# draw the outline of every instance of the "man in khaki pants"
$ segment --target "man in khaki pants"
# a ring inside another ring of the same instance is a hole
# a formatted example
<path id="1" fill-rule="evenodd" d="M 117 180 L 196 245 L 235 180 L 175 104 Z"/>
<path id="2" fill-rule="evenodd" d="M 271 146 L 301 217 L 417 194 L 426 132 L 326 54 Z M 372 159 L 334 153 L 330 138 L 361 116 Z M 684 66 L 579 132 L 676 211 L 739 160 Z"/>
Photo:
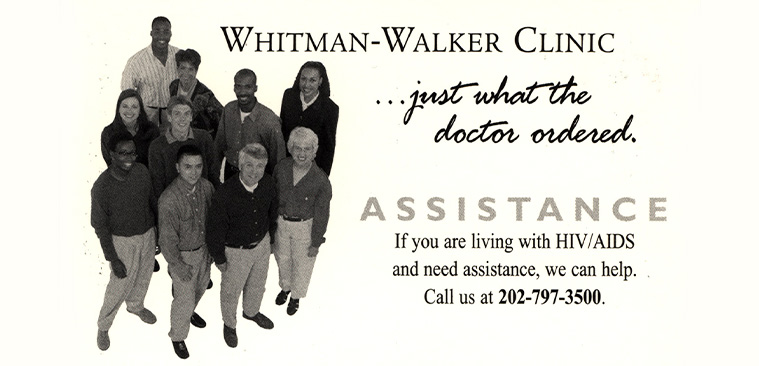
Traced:
<path id="1" fill-rule="evenodd" d="M 177 357 L 185 359 L 190 356 L 184 341 L 188 335 L 190 324 L 200 328 L 206 327 L 205 321 L 194 311 L 205 291 L 210 278 L 210 268 L 211 258 L 208 252 L 206 242 L 206 216 L 214 190 L 213 185 L 201 175 L 204 169 L 204 160 L 201 149 L 191 142 L 178 148 L 175 167 L 179 174 L 162 193 L 158 203 L 159 217 L 160 246 L 168 265 L 168 271 L 172 279 L 171 328 L 169 334 Z"/>
<path id="2" fill-rule="evenodd" d="M 236 331 L 236 313 L 240 295 L 243 294 L 243 317 L 256 323 L 265 330 L 273 328 L 273 322 L 259 311 L 265 287 L 271 250 L 271 242 L 276 229 L 277 199 L 275 186 L 273 178 L 264 172 L 268 159 L 267 151 L 261 144 L 251 143 L 241 149 L 238 156 L 240 172 L 232 176 L 219 187 L 213 197 L 207 224 L 207 240 L 211 254 L 222 275 L 220 295 L 222 316 L 224 323 L 224 339 L 229 347 L 236 347 L 238 342 Z"/>
<path id="3" fill-rule="evenodd" d="M 144 165 L 136 162 L 136 147 L 131 134 L 125 130 L 112 136 L 107 144 L 112 161 L 107 170 L 102 173 L 93 185 L 92 192 L 91 223 L 98 237 L 106 260 L 110 262 L 111 270 L 110 279 L 106 289 L 104 301 L 98 319 L 97 346 L 103 351 L 109 349 L 110 341 L 108 332 L 121 305 L 126 302 L 128 312 L 135 314 L 145 323 L 152 324 L 156 322 L 156 318 L 152 312 L 144 307 L 144 301 L 153 272 L 154 250 L 156 244 L 154 210 L 155 200 L 148 170 Z"/>

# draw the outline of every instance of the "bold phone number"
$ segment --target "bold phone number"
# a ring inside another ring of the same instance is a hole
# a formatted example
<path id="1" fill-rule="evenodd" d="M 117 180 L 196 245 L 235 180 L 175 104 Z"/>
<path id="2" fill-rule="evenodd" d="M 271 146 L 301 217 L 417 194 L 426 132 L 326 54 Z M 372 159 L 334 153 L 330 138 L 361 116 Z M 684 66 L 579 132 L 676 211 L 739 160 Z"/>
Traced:
<path id="1" fill-rule="evenodd" d="M 604 304 L 600 290 L 596 289 L 569 289 L 565 290 L 553 289 L 533 289 L 530 293 L 522 289 L 501 289 L 497 292 L 501 295 L 498 304 L 533 304 L 537 305 L 552 304 L 576 304 L 595 305 Z"/>

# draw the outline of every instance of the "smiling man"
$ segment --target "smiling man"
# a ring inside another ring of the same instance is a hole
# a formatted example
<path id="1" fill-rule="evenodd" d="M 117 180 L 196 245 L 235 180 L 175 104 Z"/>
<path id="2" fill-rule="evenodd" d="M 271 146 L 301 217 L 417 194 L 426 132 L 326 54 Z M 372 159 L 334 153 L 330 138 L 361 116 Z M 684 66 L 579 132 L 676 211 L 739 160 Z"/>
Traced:
<path id="1" fill-rule="evenodd" d="M 234 81 L 234 89 L 237 99 L 227 104 L 224 108 L 215 140 L 217 159 L 219 163 L 226 157 L 226 163 L 224 167 L 224 180 L 240 171 L 238 153 L 242 147 L 252 143 L 259 143 L 265 148 L 268 154 L 268 161 L 266 165 L 266 172 L 272 175 L 275 164 L 285 157 L 285 146 L 280 119 L 272 110 L 258 102 L 255 96 L 257 89 L 257 76 L 251 69 L 242 69 L 235 74 Z"/>
<path id="2" fill-rule="evenodd" d="M 165 122 L 165 111 L 169 98 L 169 86 L 172 81 L 177 78 L 177 67 L 175 57 L 178 48 L 169 44 L 172 35 L 170 22 L 166 17 L 158 16 L 152 21 L 150 35 L 152 40 L 149 46 L 139 51 L 129 59 L 122 74 L 121 90 L 134 89 L 138 91 L 145 105 L 145 111 L 152 122 L 159 126 Z"/>
<path id="3" fill-rule="evenodd" d="M 167 118 L 170 125 L 165 132 L 151 143 L 148 154 L 149 165 L 153 186 L 156 194 L 160 195 L 163 191 L 178 175 L 176 164 L 177 153 L 181 147 L 190 144 L 196 145 L 202 153 L 203 163 L 201 176 L 209 180 L 214 186 L 218 186 L 218 170 L 212 165 L 216 162 L 214 145 L 210 133 L 204 130 L 190 127 L 193 117 L 193 106 L 191 101 L 183 96 L 175 96 L 170 98 L 167 109 Z"/>
<path id="4" fill-rule="evenodd" d="M 206 247 L 206 215 L 214 190 L 213 185 L 202 177 L 203 165 L 202 152 L 197 146 L 191 144 L 181 146 L 177 152 L 175 168 L 179 175 L 162 193 L 158 202 L 160 243 L 163 254 L 168 264 L 168 271 L 172 279 L 171 329 L 169 333 L 176 355 L 182 359 L 189 358 L 189 353 L 184 341 L 188 336 L 190 324 L 200 328 L 206 327 L 205 321 L 194 311 L 205 291 L 210 278 L 210 270 L 211 258 Z"/>
<path id="5" fill-rule="evenodd" d="M 217 267 L 222 273 L 220 294 L 221 310 L 224 326 L 223 333 L 225 341 L 229 347 L 236 347 L 238 342 L 236 331 L 237 320 L 236 313 L 241 293 L 242 297 L 243 318 L 253 321 L 266 330 L 273 328 L 273 322 L 259 311 L 264 293 L 268 270 L 272 239 L 276 230 L 277 200 L 275 185 L 272 177 L 264 172 L 268 159 L 266 150 L 261 144 L 251 143 L 240 149 L 238 159 L 240 166 L 239 174 L 234 175 L 221 185 L 214 195 L 209 213 L 207 229 L 207 239 L 210 252 Z"/>
<path id="6" fill-rule="evenodd" d="M 135 162 L 137 153 L 132 135 L 126 131 L 120 131 L 111 137 L 108 146 L 112 161 L 107 170 L 100 175 L 94 184 L 92 190 L 91 223 L 98 237 L 106 260 L 110 262 L 111 270 L 110 279 L 106 289 L 104 302 L 99 315 L 98 324 L 97 345 L 102 350 L 108 349 L 110 345 L 109 330 L 122 303 L 126 302 L 128 312 L 135 314 L 145 323 L 152 324 L 156 322 L 156 318 L 152 312 L 144 307 L 144 300 L 153 273 L 154 253 L 156 242 L 154 223 L 155 196 L 153 194 L 148 171 L 144 165 Z"/>

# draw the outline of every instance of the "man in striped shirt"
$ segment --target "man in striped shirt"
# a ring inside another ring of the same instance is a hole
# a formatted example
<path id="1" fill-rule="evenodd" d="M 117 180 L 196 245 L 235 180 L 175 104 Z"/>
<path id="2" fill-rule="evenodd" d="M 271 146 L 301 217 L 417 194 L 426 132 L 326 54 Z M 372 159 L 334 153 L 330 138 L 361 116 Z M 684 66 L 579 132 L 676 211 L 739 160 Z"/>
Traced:
<path id="1" fill-rule="evenodd" d="M 129 59 L 122 74 L 121 89 L 136 89 L 143 100 L 146 112 L 150 120 L 160 126 L 166 119 L 166 107 L 170 96 L 169 91 L 169 84 L 178 77 L 175 55 L 179 48 L 169 45 L 172 34 L 170 22 L 167 18 L 160 16 L 153 20 L 150 34 L 153 42 L 147 47 L 139 51 Z"/>

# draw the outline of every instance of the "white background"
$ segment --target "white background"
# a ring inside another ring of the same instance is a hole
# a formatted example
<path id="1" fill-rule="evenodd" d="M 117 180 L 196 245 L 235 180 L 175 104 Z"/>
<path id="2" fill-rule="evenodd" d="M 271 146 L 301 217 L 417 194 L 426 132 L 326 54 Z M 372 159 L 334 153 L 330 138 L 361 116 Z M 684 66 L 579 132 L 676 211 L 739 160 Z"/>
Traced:
<path id="1" fill-rule="evenodd" d="M 337 151 L 331 178 L 335 195 L 326 243 L 319 256 L 308 296 L 292 318 L 272 302 L 278 290 L 273 258 L 261 311 L 274 321 L 275 329 L 266 331 L 243 319 L 238 322 L 239 347 L 231 350 L 223 343 L 218 298 L 219 272 L 213 269 L 214 288 L 207 292 L 197 310 L 209 322 L 206 329 L 191 329 L 187 342 L 193 364 L 224 361 L 329 364 L 430 364 L 493 363 L 674 365 L 750 363 L 756 323 L 753 277 L 756 170 L 754 140 L 756 117 L 745 107 L 754 105 L 755 60 L 747 18 L 753 11 L 695 2 L 604 2 L 600 1 L 513 3 L 489 1 L 427 5 L 414 1 L 387 1 L 368 7 L 329 1 L 281 5 L 245 2 L 211 6 L 179 1 L 156 5 L 140 1 L 107 4 L 80 1 L 72 4 L 36 4 L 4 21 L 6 75 L 7 125 L 5 212 L 8 229 L 5 309 L 7 357 L 15 364 L 40 360 L 87 364 L 179 363 L 169 341 L 170 282 L 164 267 L 154 275 L 145 304 L 159 317 L 155 325 L 146 325 L 122 309 L 111 329 L 111 348 L 103 353 L 95 347 L 96 321 L 109 270 L 89 222 L 89 188 L 105 166 L 99 154 L 99 131 L 113 119 L 122 68 L 131 55 L 148 45 L 151 18 L 161 14 L 172 20 L 173 46 L 195 49 L 204 57 L 197 76 L 225 103 L 233 99 L 232 77 L 240 67 L 258 72 L 259 101 L 278 112 L 283 90 L 291 85 L 300 64 L 311 59 L 325 63 L 332 82 L 332 98 L 340 107 Z M 622 251 L 476 251 L 471 249 L 411 251 L 394 249 L 395 232 L 428 237 L 469 236 L 474 232 L 509 237 L 558 232 L 635 233 L 635 249 Z M 480 83 L 479 91 L 496 89 L 504 74 L 509 76 L 507 90 L 516 91 L 534 82 L 567 81 L 570 75 L 594 97 L 584 105 L 549 106 L 545 93 L 535 105 L 473 106 L 470 90 L 460 104 L 417 109 L 410 125 L 401 124 L 412 91 L 440 91 L 460 81 Z M 219 26 L 253 26 L 259 32 L 370 32 L 370 39 L 383 42 L 364 53 L 229 53 Z M 427 305 L 422 295 L 429 288 L 479 293 L 512 288 L 599 288 L 606 305 Z M 503 53 L 389 53 L 382 32 L 382 26 L 415 26 L 418 32 L 495 32 Z M 523 54 L 513 47 L 513 34 L 523 26 L 536 26 L 539 32 L 614 32 L 613 54 Z M 395 278 L 391 266 L 417 261 L 423 264 L 482 263 L 534 264 L 542 278 Z M 565 128 L 580 113 L 582 128 L 620 128 L 631 113 L 636 143 L 533 145 L 527 136 L 535 128 Z M 506 120 L 522 135 L 515 144 L 435 144 L 431 138 L 456 113 L 458 127 L 473 128 L 489 119 Z M 546 278 L 543 265 L 600 264 L 601 260 L 634 266 L 637 276 L 625 282 L 617 278 Z M 601 199 L 601 221 L 574 222 L 574 197 Z M 618 222 L 611 214 L 611 204 L 619 197 L 635 197 L 635 222 Z M 667 197 L 667 222 L 647 222 L 647 197 Z M 544 197 L 554 197 L 564 220 L 536 221 Z M 359 220 L 368 196 L 378 197 L 387 220 Z M 406 195 L 415 199 L 416 219 L 399 222 L 395 200 Z M 445 199 L 446 220 L 427 221 L 426 199 L 437 196 Z M 478 221 L 477 199 L 495 197 L 496 220 Z M 507 197 L 533 197 L 518 223 Z M 465 221 L 457 220 L 457 198 L 466 198 Z"/>

